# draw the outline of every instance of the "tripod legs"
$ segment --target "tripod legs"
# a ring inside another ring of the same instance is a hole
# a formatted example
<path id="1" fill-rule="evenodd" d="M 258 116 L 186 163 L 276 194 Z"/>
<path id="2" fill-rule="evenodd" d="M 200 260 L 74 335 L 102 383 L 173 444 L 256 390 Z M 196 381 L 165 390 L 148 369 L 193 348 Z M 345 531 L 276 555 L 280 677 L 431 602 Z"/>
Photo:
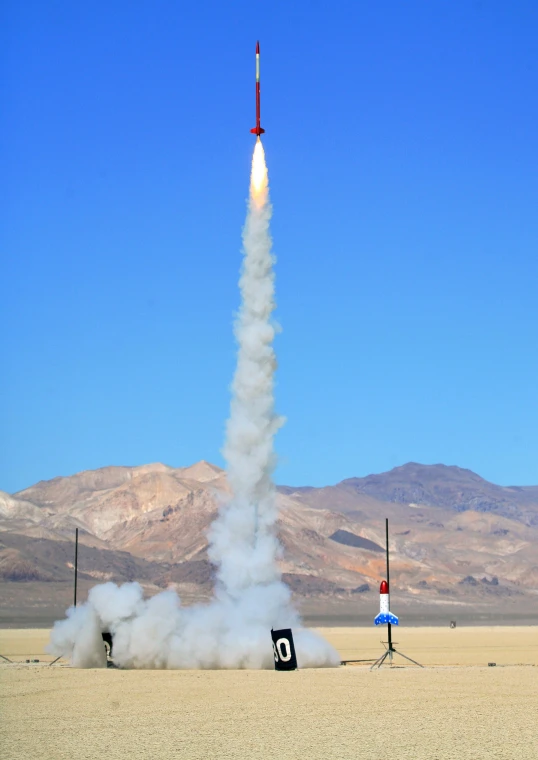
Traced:
<path id="1" fill-rule="evenodd" d="M 393 651 L 400 656 L 411 662 L 419 667 L 423 668 L 424 666 L 407 656 L 400 652 L 394 649 Z"/>
<path id="2" fill-rule="evenodd" d="M 374 669 L 377 666 L 379 669 L 383 663 L 388 656 L 390 651 L 388 648 L 373 664 L 370 668 L 370 670 Z"/>
<path id="3" fill-rule="evenodd" d="M 370 668 L 371 670 L 377 667 L 379 669 L 383 664 L 389 656 L 390 664 L 392 665 L 393 654 L 397 654 L 407 660 L 419 667 L 423 668 L 424 666 L 400 652 L 391 647 L 386 649 L 386 650 Z"/>

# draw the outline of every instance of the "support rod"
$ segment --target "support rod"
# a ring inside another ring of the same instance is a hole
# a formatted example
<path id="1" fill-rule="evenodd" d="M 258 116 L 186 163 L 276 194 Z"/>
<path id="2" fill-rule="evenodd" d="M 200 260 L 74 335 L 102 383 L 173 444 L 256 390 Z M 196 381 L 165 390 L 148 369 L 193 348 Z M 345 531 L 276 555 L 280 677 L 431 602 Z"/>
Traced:
<path id="1" fill-rule="evenodd" d="M 389 527 L 388 518 L 386 518 L 386 576 L 389 593 L 390 596 L 390 582 L 389 559 Z M 389 621 L 388 626 L 388 647 L 389 657 L 392 662 L 392 653 L 393 649 L 392 642 L 392 637 L 391 624 Z"/>
<path id="2" fill-rule="evenodd" d="M 78 528 L 76 528 L 75 541 L 75 553 L 74 576 L 74 605 L 76 608 L 77 602 L 77 585 L 78 563 Z"/>

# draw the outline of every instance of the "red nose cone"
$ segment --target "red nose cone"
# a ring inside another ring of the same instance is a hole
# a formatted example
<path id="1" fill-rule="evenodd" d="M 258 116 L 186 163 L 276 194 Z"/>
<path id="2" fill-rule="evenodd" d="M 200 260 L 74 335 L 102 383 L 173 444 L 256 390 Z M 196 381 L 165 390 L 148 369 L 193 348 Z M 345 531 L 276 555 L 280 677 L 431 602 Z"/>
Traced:
<path id="1" fill-rule="evenodd" d="M 388 584 L 384 579 L 381 583 L 380 588 L 380 594 L 387 594 L 389 593 L 389 589 Z"/>
<path id="2" fill-rule="evenodd" d="M 259 54 L 260 53 L 259 40 L 256 45 L 256 54 Z"/>

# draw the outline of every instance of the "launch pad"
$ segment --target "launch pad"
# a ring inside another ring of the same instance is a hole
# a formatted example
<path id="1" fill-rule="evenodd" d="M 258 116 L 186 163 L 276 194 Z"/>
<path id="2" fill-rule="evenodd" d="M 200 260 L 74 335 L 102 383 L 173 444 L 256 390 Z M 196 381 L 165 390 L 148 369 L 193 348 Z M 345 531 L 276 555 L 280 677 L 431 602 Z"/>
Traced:
<path id="1" fill-rule="evenodd" d="M 396 654 L 417 666 L 423 668 L 424 666 L 411 658 L 395 649 L 392 640 L 392 626 L 390 621 L 391 617 L 398 623 L 398 618 L 391 616 L 388 599 L 388 591 L 390 587 L 389 550 L 389 538 L 388 517 L 385 521 L 386 527 L 386 582 L 381 583 L 381 594 L 384 594 L 384 587 L 386 587 L 386 594 L 387 600 L 386 615 L 380 614 L 376 619 L 376 625 L 380 616 L 383 622 L 387 621 L 388 631 L 388 642 L 381 642 L 385 647 L 385 651 L 373 664 L 369 669 L 380 668 L 388 658 L 390 666 L 392 666 L 394 655 Z M 385 597 L 381 596 L 382 600 Z"/>
<path id="2" fill-rule="evenodd" d="M 376 660 L 370 668 L 371 670 L 377 667 L 379 669 L 387 659 L 389 659 L 389 663 L 391 666 L 395 653 L 419 667 L 424 668 L 424 666 L 411 658 L 395 649 L 391 638 L 390 625 L 389 623 L 389 629 L 388 642 L 381 642 L 386 648 L 385 652 Z"/>

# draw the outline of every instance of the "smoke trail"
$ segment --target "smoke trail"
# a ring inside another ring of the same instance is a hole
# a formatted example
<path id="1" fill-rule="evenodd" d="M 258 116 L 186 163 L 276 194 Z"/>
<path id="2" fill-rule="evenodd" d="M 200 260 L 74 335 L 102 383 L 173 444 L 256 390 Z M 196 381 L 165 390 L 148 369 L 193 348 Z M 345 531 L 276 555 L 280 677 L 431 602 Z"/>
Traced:
<path id="1" fill-rule="evenodd" d="M 212 603 L 184 608 L 174 590 L 168 590 L 145 601 L 140 584 L 127 583 L 120 587 L 110 582 L 90 589 L 87 604 L 68 610 L 66 619 L 55 624 L 48 651 L 56 655 L 68 655 L 76 668 L 105 666 L 100 631 L 112 632 L 114 661 L 123 668 L 273 668 L 274 664 L 270 628 L 292 627 L 299 667 L 323 667 L 339 665 L 339 655 L 326 641 L 312 631 L 302 628 L 298 614 L 292 607 L 290 591 L 282 581 L 277 562 L 280 549 L 275 533 L 277 516 L 275 488 L 271 478 L 274 467 L 273 437 L 283 421 L 274 412 L 273 386 L 276 363 L 273 345 L 275 326 L 270 320 L 274 307 L 274 278 L 269 229 L 271 210 L 263 146 L 258 138 L 253 155 L 248 212 L 243 235 L 244 259 L 240 282 L 242 301 L 235 329 L 239 350 L 224 452 L 232 497 L 222 505 L 209 533 L 209 557 L 217 567 L 217 583 Z"/>
<path id="2" fill-rule="evenodd" d="M 227 462 L 227 475 L 233 495 L 231 502 L 223 507 L 210 533 L 210 557 L 218 567 L 218 579 L 229 595 L 237 596 L 244 588 L 280 579 L 276 561 L 279 548 L 273 531 L 277 516 L 274 487 L 271 476 L 274 468 L 273 438 L 284 419 L 275 416 L 273 390 L 276 359 L 273 347 L 275 327 L 270 318 L 275 307 L 272 244 L 269 229 L 272 208 L 269 200 L 267 171 L 262 143 L 258 138 L 253 155 L 248 212 L 243 234 L 244 261 L 240 281 L 242 301 L 235 329 L 238 346 L 237 366 L 232 388 L 233 392 L 225 446 L 223 452 Z"/>

